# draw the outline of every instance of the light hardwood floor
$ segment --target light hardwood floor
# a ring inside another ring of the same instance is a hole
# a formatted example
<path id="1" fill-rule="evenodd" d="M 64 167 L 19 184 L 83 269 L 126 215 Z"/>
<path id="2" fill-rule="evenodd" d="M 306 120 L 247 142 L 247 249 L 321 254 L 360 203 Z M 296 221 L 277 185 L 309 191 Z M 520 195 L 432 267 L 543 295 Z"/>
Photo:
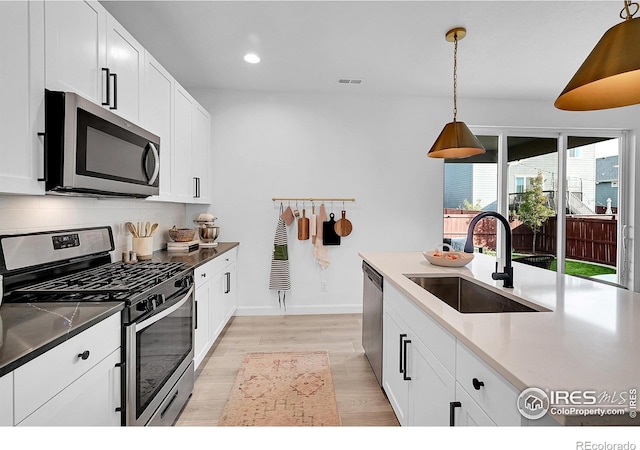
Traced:
<path id="1" fill-rule="evenodd" d="M 360 314 L 235 317 L 209 354 L 196 374 L 196 381 L 192 396 L 176 422 L 176 426 L 213 426 L 217 425 L 239 369 L 247 353 L 253 352 L 300 351 L 328 351 L 340 417 L 343 426 L 397 426 L 398 422 L 386 397 L 377 382 L 363 350 L 361 342 L 361 313 Z"/>

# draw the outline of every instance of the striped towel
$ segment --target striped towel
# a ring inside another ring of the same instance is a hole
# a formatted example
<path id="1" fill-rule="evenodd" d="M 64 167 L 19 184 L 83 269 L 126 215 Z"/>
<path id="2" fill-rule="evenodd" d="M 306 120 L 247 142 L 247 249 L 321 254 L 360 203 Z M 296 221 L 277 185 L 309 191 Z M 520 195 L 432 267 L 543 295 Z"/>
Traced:
<path id="1" fill-rule="evenodd" d="M 282 217 L 279 217 L 275 235 L 272 256 L 269 289 L 278 291 L 279 306 L 286 310 L 286 302 L 285 304 L 286 291 L 291 289 L 290 273 L 289 266 L 288 254 L 287 237 L 285 223 Z"/>

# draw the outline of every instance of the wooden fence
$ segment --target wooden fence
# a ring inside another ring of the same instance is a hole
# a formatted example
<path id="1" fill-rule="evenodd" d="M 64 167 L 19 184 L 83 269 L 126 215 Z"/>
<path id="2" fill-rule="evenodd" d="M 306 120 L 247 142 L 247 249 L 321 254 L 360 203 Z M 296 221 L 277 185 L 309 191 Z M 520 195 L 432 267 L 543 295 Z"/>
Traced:
<path id="1" fill-rule="evenodd" d="M 617 216 L 566 217 L 566 258 L 616 266 L 617 248 Z M 466 239 L 469 223 L 479 212 L 454 209 L 444 209 L 444 237 Z M 556 217 L 551 217 L 543 225 L 541 230 L 536 237 L 536 253 L 556 254 Z M 519 253 L 532 253 L 533 234 L 529 228 L 517 220 L 511 220 L 513 249 Z M 496 220 L 482 220 L 476 226 L 474 234 L 474 245 L 496 250 Z"/>

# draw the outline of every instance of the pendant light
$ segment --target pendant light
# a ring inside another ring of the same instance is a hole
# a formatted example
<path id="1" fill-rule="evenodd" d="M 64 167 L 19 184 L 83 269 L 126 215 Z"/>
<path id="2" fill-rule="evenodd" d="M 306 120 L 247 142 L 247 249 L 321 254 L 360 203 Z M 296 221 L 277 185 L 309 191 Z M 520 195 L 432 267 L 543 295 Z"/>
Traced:
<path id="1" fill-rule="evenodd" d="M 454 43 L 453 92 L 453 99 L 454 103 L 453 114 L 453 121 L 445 125 L 445 126 L 428 153 L 427 157 L 438 158 L 463 158 L 484 153 L 485 150 L 478 140 L 463 122 L 457 122 L 457 53 L 458 41 L 462 39 L 466 36 L 466 28 L 454 28 L 446 33 L 445 37 L 447 41 Z"/>
<path id="2" fill-rule="evenodd" d="M 637 2 L 624 1 L 624 7 L 620 14 L 624 21 L 609 29 L 602 37 L 557 99 L 554 104 L 558 109 L 576 111 L 598 110 L 626 106 L 640 103 L 640 18 L 633 18 L 640 8 Z"/>

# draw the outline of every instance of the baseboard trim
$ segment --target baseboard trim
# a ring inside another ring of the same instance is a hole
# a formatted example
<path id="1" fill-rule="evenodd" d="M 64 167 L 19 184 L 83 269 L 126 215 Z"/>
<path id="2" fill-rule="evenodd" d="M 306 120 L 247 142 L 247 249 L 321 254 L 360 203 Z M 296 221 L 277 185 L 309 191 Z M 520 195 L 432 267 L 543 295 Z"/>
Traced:
<path id="1" fill-rule="evenodd" d="M 245 316 L 290 315 L 304 315 L 339 314 L 345 314 L 362 313 L 362 305 L 320 305 L 298 306 L 293 305 L 287 306 L 286 311 L 278 306 L 268 307 L 248 307 L 238 306 L 235 312 L 235 316 Z"/>

